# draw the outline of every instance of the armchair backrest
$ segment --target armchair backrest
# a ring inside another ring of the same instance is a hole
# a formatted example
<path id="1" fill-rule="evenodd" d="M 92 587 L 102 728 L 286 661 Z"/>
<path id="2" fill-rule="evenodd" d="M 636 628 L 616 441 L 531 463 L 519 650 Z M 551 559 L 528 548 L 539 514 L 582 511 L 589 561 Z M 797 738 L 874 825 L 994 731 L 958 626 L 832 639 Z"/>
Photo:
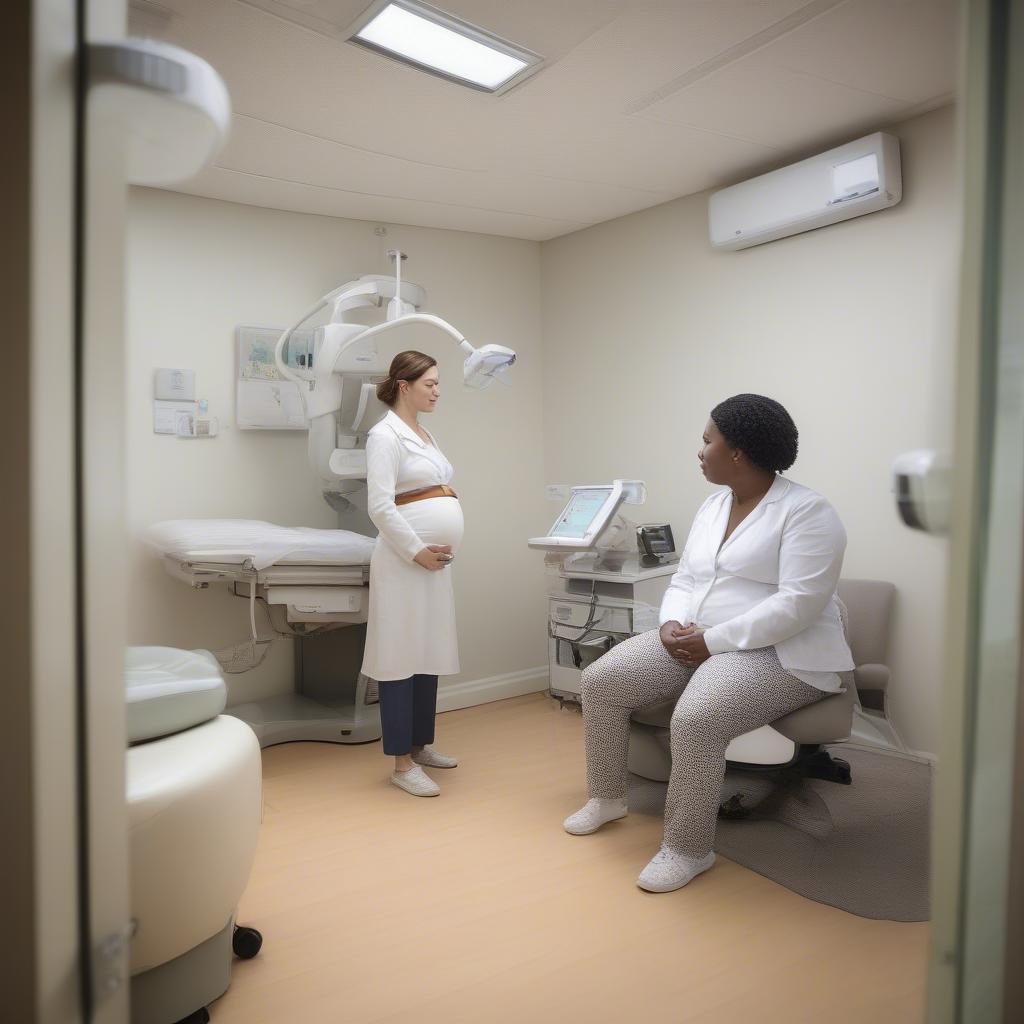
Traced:
<path id="1" fill-rule="evenodd" d="M 855 665 L 876 664 L 886 664 L 892 613 L 896 589 L 893 584 L 886 581 L 842 578 L 838 585 L 837 592 L 840 599 L 846 606 L 849 620 L 849 641 Z"/>

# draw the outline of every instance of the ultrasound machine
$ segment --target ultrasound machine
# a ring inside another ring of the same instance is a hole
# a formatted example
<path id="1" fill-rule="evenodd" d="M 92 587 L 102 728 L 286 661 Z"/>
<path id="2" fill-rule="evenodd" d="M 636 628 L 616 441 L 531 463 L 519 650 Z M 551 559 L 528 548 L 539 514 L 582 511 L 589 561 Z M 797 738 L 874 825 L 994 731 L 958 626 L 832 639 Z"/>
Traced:
<path id="1" fill-rule="evenodd" d="M 662 597 L 679 562 L 669 524 L 638 526 L 619 513 L 623 505 L 642 505 L 646 500 L 646 487 L 641 480 L 615 480 L 610 484 L 577 486 L 545 536 L 529 539 L 529 548 L 546 551 L 550 689 L 551 695 L 561 701 L 579 701 L 582 670 L 621 640 L 656 627 Z"/>

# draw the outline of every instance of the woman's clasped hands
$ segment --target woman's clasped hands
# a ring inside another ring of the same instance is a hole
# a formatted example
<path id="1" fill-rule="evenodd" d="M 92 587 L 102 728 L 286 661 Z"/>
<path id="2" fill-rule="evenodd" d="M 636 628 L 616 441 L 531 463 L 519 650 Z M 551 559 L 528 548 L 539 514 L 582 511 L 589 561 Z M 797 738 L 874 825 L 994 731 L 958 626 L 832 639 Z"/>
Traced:
<path id="1" fill-rule="evenodd" d="M 670 620 L 660 628 L 660 638 L 664 647 L 673 658 L 686 667 L 695 668 L 712 656 L 703 637 L 704 629 L 692 623 L 684 626 L 678 621 Z"/>
<path id="2" fill-rule="evenodd" d="M 438 571 L 445 568 L 453 561 L 452 545 L 427 545 L 416 554 L 414 561 L 422 567 L 430 571 Z"/>

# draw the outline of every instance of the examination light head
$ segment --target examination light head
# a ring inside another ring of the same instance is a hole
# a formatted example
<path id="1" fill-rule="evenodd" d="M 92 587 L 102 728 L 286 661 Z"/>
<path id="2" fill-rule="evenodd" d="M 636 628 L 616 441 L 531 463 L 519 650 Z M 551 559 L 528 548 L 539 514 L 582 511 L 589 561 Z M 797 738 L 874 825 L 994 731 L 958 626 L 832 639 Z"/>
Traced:
<path id="1" fill-rule="evenodd" d="M 464 363 L 464 385 L 470 389 L 483 390 L 489 386 L 516 361 L 516 352 L 506 347 L 494 344 L 488 344 L 472 351 Z"/>

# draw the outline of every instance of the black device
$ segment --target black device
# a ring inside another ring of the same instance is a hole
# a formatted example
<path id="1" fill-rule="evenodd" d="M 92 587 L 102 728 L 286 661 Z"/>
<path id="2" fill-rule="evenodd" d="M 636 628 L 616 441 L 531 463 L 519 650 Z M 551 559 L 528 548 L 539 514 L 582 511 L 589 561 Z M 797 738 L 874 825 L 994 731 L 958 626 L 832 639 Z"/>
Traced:
<path id="1" fill-rule="evenodd" d="M 672 530 L 669 524 L 640 525 L 637 530 L 638 547 L 643 557 L 644 564 L 652 565 L 660 563 L 668 556 L 676 554 Z"/>

